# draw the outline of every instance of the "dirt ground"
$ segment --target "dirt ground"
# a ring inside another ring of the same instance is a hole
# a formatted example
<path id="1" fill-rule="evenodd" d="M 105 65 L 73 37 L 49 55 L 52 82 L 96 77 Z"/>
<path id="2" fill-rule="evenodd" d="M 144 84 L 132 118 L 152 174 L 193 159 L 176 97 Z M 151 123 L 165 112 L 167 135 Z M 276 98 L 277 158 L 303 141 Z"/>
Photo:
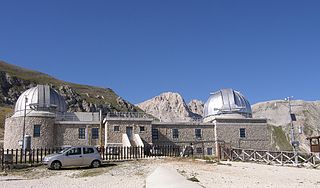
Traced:
<path id="1" fill-rule="evenodd" d="M 303 168 L 288 167 L 249 163 L 235 162 L 211 163 L 190 159 L 180 159 L 182 158 L 170 159 L 149 159 L 111 163 L 106 164 L 101 167 L 96 169 L 86 168 L 71 168 L 57 171 L 49 170 L 42 166 L 9 171 L 7 175 L 0 173 L 0 183 L 1 187 L 85 187 L 91 187 L 136 188 L 141 188 L 145 187 L 145 180 L 148 175 L 152 173 L 157 166 L 163 166 L 176 170 L 188 179 L 199 181 L 197 183 L 206 188 L 221 187 L 320 187 L 320 170 Z"/>

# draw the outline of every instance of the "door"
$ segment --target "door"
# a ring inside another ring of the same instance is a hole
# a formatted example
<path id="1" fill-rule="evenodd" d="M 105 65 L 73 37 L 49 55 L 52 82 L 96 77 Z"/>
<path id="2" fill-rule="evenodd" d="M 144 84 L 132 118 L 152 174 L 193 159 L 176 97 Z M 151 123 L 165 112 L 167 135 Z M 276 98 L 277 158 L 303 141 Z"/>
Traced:
<path id="1" fill-rule="evenodd" d="M 83 147 L 83 158 L 82 165 L 91 165 L 91 162 L 95 159 L 97 159 L 97 156 L 96 156 L 94 148 L 90 147 Z"/>
<path id="2" fill-rule="evenodd" d="M 65 166 L 77 166 L 81 165 L 83 159 L 82 158 L 82 154 L 81 147 L 73 147 L 75 148 L 71 148 L 68 152 L 67 150 L 66 157 L 65 155 L 63 162 L 62 160 L 62 165 Z"/>
<path id="3" fill-rule="evenodd" d="M 132 138 L 132 132 L 133 128 L 131 127 L 126 127 L 126 133 L 129 139 L 131 140 Z"/>

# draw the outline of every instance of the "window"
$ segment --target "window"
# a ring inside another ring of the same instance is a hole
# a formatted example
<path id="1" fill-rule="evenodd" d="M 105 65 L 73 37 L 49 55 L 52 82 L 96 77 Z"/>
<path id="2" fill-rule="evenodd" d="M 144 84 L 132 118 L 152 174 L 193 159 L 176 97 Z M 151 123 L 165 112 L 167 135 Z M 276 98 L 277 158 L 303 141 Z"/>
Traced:
<path id="1" fill-rule="evenodd" d="M 213 149 L 211 148 L 207 148 L 207 155 L 213 155 Z"/>
<path id="2" fill-rule="evenodd" d="M 34 125 L 34 130 L 33 137 L 40 137 L 40 129 L 41 125 Z"/>
<path id="3" fill-rule="evenodd" d="M 204 152 L 203 151 L 201 147 L 197 147 L 196 149 L 196 153 L 200 154 Z"/>
<path id="4" fill-rule="evenodd" d="M 178 129 L 172 129 L 172 133 L 173 139 L 178 139 L 179 135 L 179 133 Z"/>
<path id="5" fill-rule="evenodd" d="M 83 148 L 83 154 L 87 154 L 94 153 L 94 149 L 92 148 Z"/>
<path id="6" fill-rule="evenodd" d="M 152 129 L 152 138 L 153 140 L 157 140 L 159 137 L 158 133 L 158 129 Z"/>
<path id="7" fill-rule="evenodd" d="M 246 136 L 245 128 L 240 128 L 240 138 L 245 138 Z"/>
<path id="8" fill-rule="evenodd" d="M 144 126 L 140 126 L 140 132 L 144 132 L 145 131 L 145 127 Z"/>
<path id="9" fill-rule="evenodd" d="M 202 137 L 201 133 L 201 129 L 195 129 L 195 135 L 196 139 L 201 139 Z"/>
<path id="10" fill-rule="evenodd" d="M 99 137 L 99 128 L 92 128 L 92 139 L 98 139 Z"/>
<path id="11" fill-rule="evenodd" d="M 114 126 L 114 130 L 115 132 L 119 132 L 120 131 L 120 127 L 118 126 Z"/>
<path id="12" fill-rule="evenodd" d="M 79 139 L 85 139 L 85 128 L 79 128 Z"/>
<path id="13" fill-rule="evenodd" d="M 81 155 L 81 148 L 80 147 L 78 148 L 74 148 L 70 149 L 67 153 L 67 155 Z"/>

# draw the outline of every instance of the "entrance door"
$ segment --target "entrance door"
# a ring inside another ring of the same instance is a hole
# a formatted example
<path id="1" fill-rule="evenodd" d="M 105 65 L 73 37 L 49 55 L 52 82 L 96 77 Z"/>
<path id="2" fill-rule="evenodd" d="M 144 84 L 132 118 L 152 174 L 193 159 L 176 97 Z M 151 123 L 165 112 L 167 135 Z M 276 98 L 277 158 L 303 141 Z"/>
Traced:
<path id="1" fill-rule="evenodd" d="M 126 133 L 129 139 L 132 139 L 132 132 L 133 128 L 131 127 L 126 127 Z"/>

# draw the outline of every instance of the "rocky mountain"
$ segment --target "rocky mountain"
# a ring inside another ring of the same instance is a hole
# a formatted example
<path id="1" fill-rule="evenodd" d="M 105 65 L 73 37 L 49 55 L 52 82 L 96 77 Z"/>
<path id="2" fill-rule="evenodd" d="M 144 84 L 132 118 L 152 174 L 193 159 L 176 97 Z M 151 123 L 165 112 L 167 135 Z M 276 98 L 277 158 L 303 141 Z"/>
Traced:
<path id="1" fill-rule="evenodd" d="M 157 118 L 161 121 L 167 122 L 174 121 L 190 121 L 195 120 L 201 118 L 201 115 L 196 113 L 202 110 L 200 109 L 203 108 L 203 104 L 199 101 L 195 101 L 188 104 L 193 108 L 191 110 L 180 94 L 171 92 L 161 93 L 160 95 L 139 104 L 137 104 L 138 107 Z"/>
<path id="2" fill-rule="evenodd" d="M 188 107 L 190 111 L 201 116 L 203 116 L 204 103 L 203 102 L 199 100 L 194 99 L 192 100 L 188 103 Z"/>
<path id="3" fill-rule="evenodd" d="M 167 92 L 139 104 L 138 105 L 141 109 L 163 121 L 190 121 L 199 118 L 203 115 L 203 109 L 204 105 L 202 101 L 196 100 L 191 100 L 187 106 L 181 95 L 177 93 Z M 264 118 L 268 119 L 268 127 L 271 133 L 272 148 L 276 150 L 292 150 L 290 139 L 290 133 L 291 129 L 288 103 L 285 101 L 276 100 L 272 101 L 263 102 L 252 105 L 253 117 L 256 118 Z M 294 126 L 295 138 L 301 143 L 299 149 L 302 151 L 309 151 L 309 144 L 305 137 L 320 135 L 320 101 L 311 102 L 299 100 L 292 101 L 292 111 L 296 116 L 297 121 L 294 122 Z"/>
<path id="4" fill-rule="evenodd" d="M 43 73 L 26 69 L 0 61 L 0 129 L 3 127 L 5 114 L 12 111 L 14 105 L 18 98 L 22 93 L 24 91 L 39 84 L 49 84 L 54 88 L 65 98 L 69 111 L 83 111 L 87 112 L 94 111 L 98 111 L 98 109 L 102 109 L 104 113 L 112 111 L 129 111 L 133 112 L 141 110 L 119 96 L 110 88 L 102 88 L 91 86 L 76 84 L 59 80 Z"/>
<path id="5" fill-rule="evenodd" d="M 299 100 L 291 101 L 292 107 L 292 113 L 295 114 L 297 121 L 294 121 L 294 127 L 295 137 L 300 143 L 300 149 L 305 151 L 309 151 L 309 146 L 306 137 L 320 135 L 320 101 L 316 101 L 312 102 Z M 289 104 L 285 101 L 276 100 L 274 101 L 270 101 L 258 103 L 252 106 L 253 113 L 253 117 L 258 118 L 267 118 L 270 125 L 272 129 L 272 133 L 276 136 L 283 134 L 285 135 L 284 140 L 282 135 L 282 141 L 276 140 L 277 144 L 283 144 L 286 142 L 287 147 L 286 148 L 290 147 L 290 127 L 291 129 L 289 110 Z"/>

